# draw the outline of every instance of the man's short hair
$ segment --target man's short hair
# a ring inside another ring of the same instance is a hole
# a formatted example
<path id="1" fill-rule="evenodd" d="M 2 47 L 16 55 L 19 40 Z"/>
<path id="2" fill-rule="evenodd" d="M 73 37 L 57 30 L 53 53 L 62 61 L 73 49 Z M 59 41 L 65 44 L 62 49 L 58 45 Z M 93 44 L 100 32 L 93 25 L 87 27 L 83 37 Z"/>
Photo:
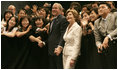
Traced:
<path id="1" fill-rule="evenodd" d="M 105 2 L 100 2 L 99 6 L 102 4 L 106 4 L 107 7 L 111 9 L 111 8 L 110 4 L 109 4 Z"/>
<path id="2" fill-rule="evenodd" d="M 55 3 L 52 5 L 57 4 L 58 5 L 60 10 L 63 10 L 63 6 L 59 3 Z"/>

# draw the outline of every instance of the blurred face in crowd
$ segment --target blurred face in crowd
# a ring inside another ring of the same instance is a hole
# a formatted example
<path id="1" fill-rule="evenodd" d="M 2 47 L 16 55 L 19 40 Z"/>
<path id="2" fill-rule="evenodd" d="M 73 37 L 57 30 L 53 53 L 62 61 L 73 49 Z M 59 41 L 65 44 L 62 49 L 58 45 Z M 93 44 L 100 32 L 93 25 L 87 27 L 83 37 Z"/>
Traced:
<path id="1" fill-rule="evenodd" d="M 95 13 L 95 11 L 91 11 L 90 16 L 91 21 L 95 21 L 98 17 L 98 15 L 99 14 Z"/>
<path id="2" fill-rule="evenodd" d="M 60 14 L 61 14 L 60 6 L 58 4 L 54 4 L 52 8 L 52 15 L 57 16 Z"/>
<path id="3" fill-rule="evenodd" d="M 42 19 L 38 19 L 35 21 L 36 27 L 37 27 L 41 28 L 43 25 L 44 24 Z"/>
<path id="4" fill-rule="evenodd" d="M 47 7 L 48 5 L 48 3 L 46 3 L 42 6 Z"/>
<path id="5" fill-rule="evenodd" d="M 13 27 L 17 24 L 16 23 L 15 19 L 16 21 L 15 17 L 13 17 L 9 20 L 8 25 L 9 23 L 9 27 Z"/>
<path id="6" fill-rule="evenodd" d="M 75 19 L 73 14 L 71 13 L 73 12 L 68 12 L 66 18 L 69 23 L 75 22 Z"/>
<path id="7" fill-rule="evenodd" d="M 30 8 L 29 4 L 28 6 L 27 4 L 24 8 L 24 9 L 29 10 Z"/>
<path id="8" fill-rule="evenodd" d="M 92 4 L 92 8 L 98 8 L 98 6 L 95 2 L 95 4 Z"/>
<path id="9" fill-rule="evenodd" d="M 83 7 L 82 9 L 82 13 L 86 12 L 87 11 L 87 7 Z"/>
<path id="10" fill-rule="evenodd" d="M 8 12 L 8 13 L 5 14 L 5 20 L 8 21 L 11 16 L 14 16 L 12 14 Z"/>
<path id="11" fill-rule="evenodd" d="M 24 18 L 21 23 L 24 28 L 27 28 L 29 24 L 29 22 L 28 18 Z"/>
<path id="12" fill-rule="evenodd" d="M 113 5 L 112 1 L 109 1 L 106 3 L 110 4 L 111 8 L 114 9 L 115 9 L 114 5 Z"/>
<path id="13" fill-rule="evenodd" d="M 20 10 L 19 14 L 18 12 L 18 17 L 20 18 L 26 16 L 26 14 L 24 10 Z"/>
<path id="14" fill-rule="evenodd" d="M 11 10 L 15 16 L 16 9 L 14 5 L 10 5 L 8 8 L 8 10 Z"/>
<path id="15" fill-rule="evenodd" d="M 51 7 L 51 4 L 47 3 L 46 3 L 42 6 L 45 7 Z"/>
<path id="16" fill-rule="evenodd" d="M 46 11 L 44 9 L 40 9 L 39 12 L 39 16 L 44 17 L 42 18 L 46 18 Z"/>
<path id="17" fill-rule="evenodd" d="M 84 13 L 83 14 L 83 19 L 89 20 L 90 18 L 90 17 L 86 12 Z"/>
<path id="18" fill-rule="evenodd" d="M 101 16 L 103 16 L 109 13 L 110 11 L 110 10 L 106 4 L 101 4 L 98 9 L 98 14 Z"/>

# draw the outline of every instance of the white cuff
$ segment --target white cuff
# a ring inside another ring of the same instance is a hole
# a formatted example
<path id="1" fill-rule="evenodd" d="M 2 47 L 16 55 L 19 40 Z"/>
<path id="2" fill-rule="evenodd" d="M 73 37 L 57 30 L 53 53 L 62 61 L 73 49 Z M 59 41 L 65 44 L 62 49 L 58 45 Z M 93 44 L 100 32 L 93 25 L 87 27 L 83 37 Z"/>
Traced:
<path id="1" fill-rule="evenodd" d="M 111 42 L 113 40 L 110 35 L 106 35 L 110 38 Z"/>
<path id="2" fill-rule="evenodd" d="M 45 46 L 45 42 L 41 42 L 44 44 Z"/>

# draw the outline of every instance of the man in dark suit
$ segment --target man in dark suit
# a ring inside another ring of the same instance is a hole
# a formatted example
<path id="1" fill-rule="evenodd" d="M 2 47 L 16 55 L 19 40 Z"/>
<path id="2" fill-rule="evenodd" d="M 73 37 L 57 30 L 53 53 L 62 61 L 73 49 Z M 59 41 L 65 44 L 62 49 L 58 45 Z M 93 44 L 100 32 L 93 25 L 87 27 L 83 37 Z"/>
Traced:
<path id="1" fill-rule="evenodd" d="M 114 69 L 117 68 L 117 12 L 110 12 L 111 7 L 110 6 L 109 4 L 103 2 L 101 3 L 100 4 L 98 10 L 98 14 L 102 17 L 100 18 L 95 21 L 95 25 L 94 25 L 95 27 L 94 32 L 96 43 L 96 45 L 98 49 L 98 53 L 101 55 L 102 59 L 101 61 L 102 63 L 103 68 L 108 68 L 112 69 L 110 68 Z"/>
<path id="2" fill-rule="evenodd" d="M 61 43 L 63 40 L 63 36 L 68 25 L 68 23 L 65 17 L 61 15 L 63 9 L 62 5 L 58 3 L 54 3 L 52 7 L 52 15 L 54 15 L 54 19 L 53 19 L 51 24 L 50 25 L 49 34 L 47 44 L 48 48 L 49 60 L 49 68 L 52 69 L 62 69 L 63 68 L 62 59 L 62 49 L 63 47 L 58 46 L 62 44 Z"/>

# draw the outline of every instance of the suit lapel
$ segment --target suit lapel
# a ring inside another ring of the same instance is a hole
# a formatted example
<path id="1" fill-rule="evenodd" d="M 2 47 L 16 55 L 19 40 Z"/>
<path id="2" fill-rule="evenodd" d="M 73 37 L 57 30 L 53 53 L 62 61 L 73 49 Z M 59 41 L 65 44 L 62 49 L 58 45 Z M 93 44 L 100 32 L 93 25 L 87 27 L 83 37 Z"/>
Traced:
<path id="1" fill-rule="evenodd" d="M 112 20 L 110 12 L 107 18 L 107 24 L 106 29 L 108 29 L 108 26 L 111 25 L 111 18 Z"/>
<path id="2" fill-rule="evenodd" d="M 70 28 L 68 31 L 68 27 L 66 31 L 67 35 L 70 33 L 72 32 L 70 31 L 73 31 L 76 26 L 76 21 Z"/>
<path id="3" fill-rule="evenodd" d="M 61 15 L 60 15 L 56 17 L 54 23 L 52 27 L 52 31 L 51 32 L 55 29 L 56 26 L 60 21 L 59 22 Z"/>
<path id="4" fill-rule="evenodd" d="M 50 34 L 52 32 L 55 27 L 55 25 L 58 21 L 57 22 L 57 18 L 54 18 L 53 25 L 52 24 L 52 29 L 50 30 Z"/>
<path id="5" fill-rule="evenodd" d="M 58 22 L 58 19 L 55 19 L 54 23 L 52 27 L 52 31 L 53 30 Z"/>

